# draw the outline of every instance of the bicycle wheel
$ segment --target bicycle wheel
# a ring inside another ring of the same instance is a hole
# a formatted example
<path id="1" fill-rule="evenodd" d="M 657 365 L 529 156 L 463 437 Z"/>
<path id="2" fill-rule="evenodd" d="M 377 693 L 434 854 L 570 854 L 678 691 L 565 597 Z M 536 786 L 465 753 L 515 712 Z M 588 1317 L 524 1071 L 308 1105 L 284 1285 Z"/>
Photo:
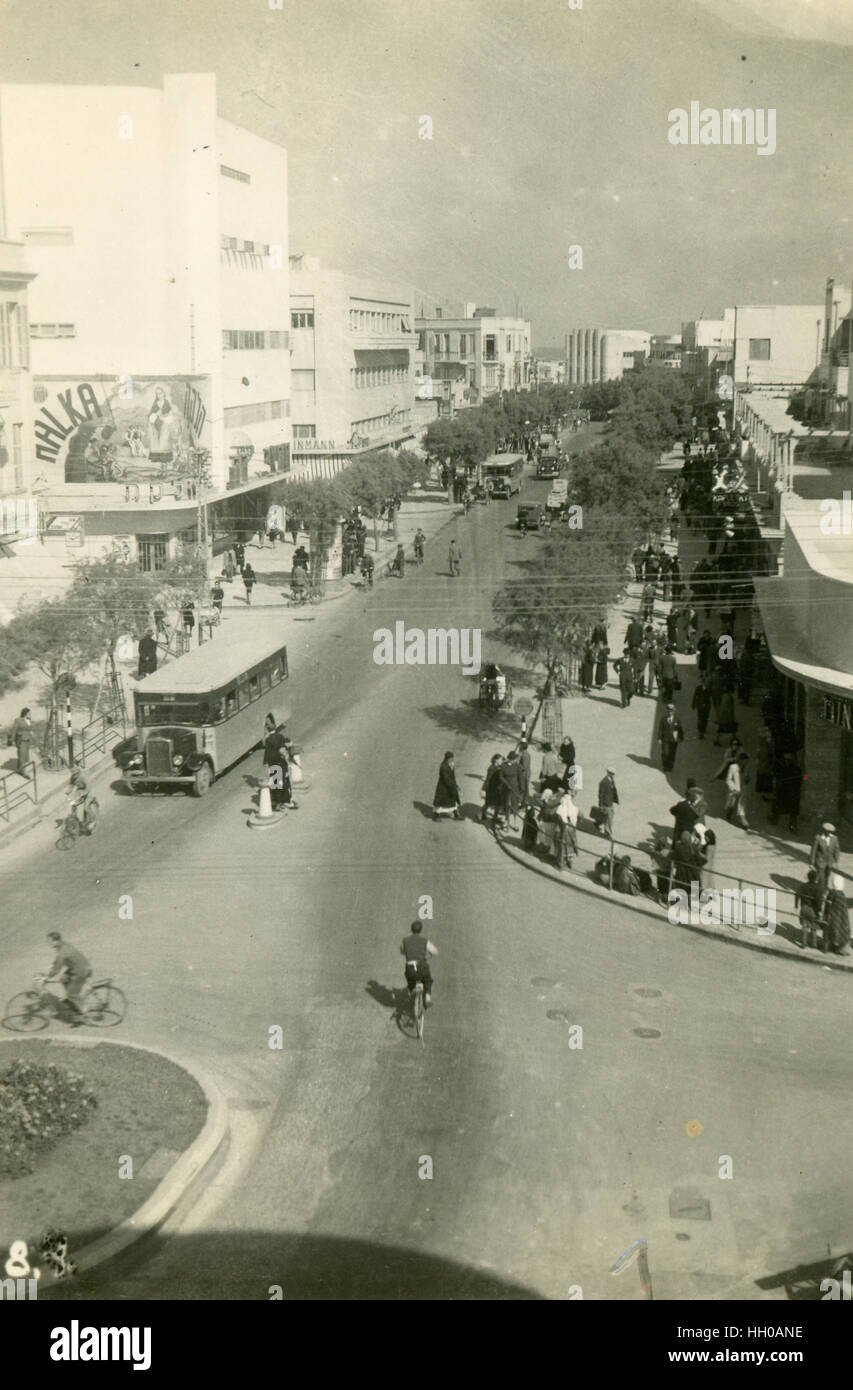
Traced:
<path id="1" fill-rule="evenodd" d="M 72 812 L 65 820 L 63 824 L 62 832 L 56 843 L 59 849 L 66 851 L 74 847 L 80 832 L 80 824 L 76 815 Z"/>
<path id="2" fill-rule="evenodd" d="M 49 1017 L 38 1008 L 38 996 L 28 990 L 18 994 L 9 1001 L 2 1024 L 7 1030 L 19 1033 L 29 1033 L 41 1031 L 48 1025 Z"/>
<path id="3" fill-rule="evenodd" d="M 424 993 L 423 984 L 417 984 L 413 994 L 413 1013 L 417 1034 L 423 1046 L 424 1044 Z"/>
<path id="4" fill-rule="evenodd" d="M 87 992 L 82 1001 L 83 1021 L 87 1027 L 114 1027 L 123 1020 L 126 1012 L 126 999 L 122 991 L 111 985 L 100 985 L 92 988 Z"/>

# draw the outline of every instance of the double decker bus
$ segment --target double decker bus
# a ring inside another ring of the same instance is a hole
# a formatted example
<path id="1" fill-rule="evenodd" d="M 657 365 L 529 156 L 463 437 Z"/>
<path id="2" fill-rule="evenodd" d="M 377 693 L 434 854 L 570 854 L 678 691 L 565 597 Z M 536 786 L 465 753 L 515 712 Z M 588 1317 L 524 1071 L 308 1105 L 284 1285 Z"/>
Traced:
<path id="1" fill-rule="evenodd" d="M 134 691 L 136 735 L 117 752 L 125 784 L 133 791 L 164 785 L 181 785 L 198 798 L 207 792 L 215 778 L 262 742 L 264 717 L 269 710 L 282 723 L 290 716 L 285 692 L 288 670 L 286 646 L 266 632 L 212 641 L 175 660 L 141 680 Z"/>
<path id="2" fill-rule="evenodd" d="M 488 490 L 492 497 L 508 499 L 514 493 L 519 493 L 523 482 L 524 455 L 491 455 L 480 466 L 482 483 Z"/>

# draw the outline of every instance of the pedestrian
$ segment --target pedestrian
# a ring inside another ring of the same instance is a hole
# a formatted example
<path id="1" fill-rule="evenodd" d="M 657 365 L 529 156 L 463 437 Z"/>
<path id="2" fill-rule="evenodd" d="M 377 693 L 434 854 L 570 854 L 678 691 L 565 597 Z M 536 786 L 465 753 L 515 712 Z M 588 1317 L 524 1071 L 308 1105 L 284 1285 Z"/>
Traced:
<path id="1" fill-rule="evenodd" d="M 557 832 L 554 839 L 556 865 L 559 870 L 565 867 L 571 868 L 573 859 L 578 853 L 576 829 L 578 817 L 578 810 L 570 790 L 563 790 L 555 809 Z"/>
<path id="2" fill-rule="evenodd" d="M 277 729 L 266 743 L 265 760 L 268 767 L 268 784 L 270 791 L 272 810 L 277 811 L 292 805 L 293 800 L 288 768 L 288 762 L 285 745 L 281 730 Z"/>
<path id="3" fill-rule="evenodd" d="M 639 878 L 632 865 L 630 856 L 626 855 L 621 857 L 614 866 L 613 881 L 614 890 L 633 896 L 641 893 Z"/>
<path id="4" fill-rule="evenodd" d="M 593 648 L 597 646 L 606 646 L 608 641 L 607 634 L 607 628 L 603 617 L 600 617 L 593 627 L 590 637 Z"/>
<path id="5" fill-rule="evenodd" d="M 696 713 L 698 739 L 704 740 L 707 728 L 711 707 L 711 696 L 707 680 L 703 675 L 693 694 L 691 705 Z"/>
<path id="6" fill-rule="evenodd" d="M 644 586 L 641 602 L 641 608 L 642 618 L 644 622 L 652 621 L 654 617 L 655 593 L 655 584 L 651 582 L 647 582 Z"/>
<path id="7" fill-rule="evenodd" d="M 850 955 L 850 921 L 848 905 L 844 892 L 844 881 L 840 874 L 831 873 L 824 906 L 825 934 L 830 948 L 834 953 L 844 956 Z"/>
<path id="8" fill-rule="evenodd" d="M 212 606 L 217 613 L 221 616 L 224 599 L 224 591 L 218 582 L 213 585 L 211 592 L 211 598 Z"/>
<path id="9" fill-rule="evenodd" d="M 840 844 L 835 831 L 835 826 L 827 821 L 822 824 L 820 831 L 813 842 L 809 861 L 810 866 L 816 870 L 818 887 L 822 900 L 827 891 L 830 875 L 837 868 L 840 858 Z"/>
<path id="10" fill-rule="evenodd" d="M 721 694 L 717 711 L 717 724 L 714 745 L 719 747 L 719 737 L 721 733 L 735 734 L 738 728 L 738 724 L 735 718 L 734 697 L 734 685 L 728 680 Z"/>
<path id="11" fill-rule="evenodd" d="M 596 689 L 600 690 L 606 688 L 608 677 L 608 671 L 607 666 L 609 653 L 609 649 L 606 644 L 600 643 L 595 648 L 594 652 L 595 666 L 594 677 Z"/>
<path id="12" fill-rule="evenodd" d="M 579 678 L 582 694 L 587 695 L 592 687 L 594 676 L 594 660 L 592 644 L 588 641 L 583 646 L 580 665 Z"/>
<path id="13" fill-rule="evenodd" d="M 807 947 L 816 948 L 818 933 L 821 929 L 820 911 L 821 905 L 821 894 L 817 880 L 817 873 L 815 869 L 809 869 L 806 883 L 799 886 L 795 898 L 795 906 L 799 908 L 799 916 L 801 931 L 800 942 L 801 950 Z M 824 944 L 826 945 L 826 933 L 824 929 Z"/>
<path id="14" fill-rule="evenodd" d="M 701 872 L 705 859 L 698 837 L 689 831 L 683 831 L 674 848 L 672 860 L 673 869 L 672 888 L 678 888 L 689 896 L 694 883 L 698 894 L 701 888 Z"/>
<path id="15" fill-rule="evenodd" d="M 618 673 L 621 708 L 629 707 L 635 690 L 634 675 L 634 669 L 629 655 L 627 652 L 613 664 Z"/>
<path id="16" fill-rule="evenodd" d="M 399 578 L 404 579 L 405 575 L 406 561 L 404 547 L 402 543 L 398 544 L 396 553 L 390 567 L 392 574 Z"/>
<path id="17" fill-rule="evenodd" d="M 656 671 L 661 699 L 666 704 L 672 701 L 678 677 L 678 668 L 676 658 L 671 644 L 667 642 L 657 662 Z"/>
<path id="18" fill-rule="evenodd" d="M 190 598 L 186 598 L 182 606 L 182 620 L 184 633 L 191 637 L 195 624 L 195 614 L 193 601 Z"/>
<path id="19" fill-rule="evenodd" d="M 683 727 L 673 705 L 670 703 L 665 706 L 665 712 L 658 729 L 658 740 L 660 744 L 663 770 L 670 771 L 674 766 L 678 744 L 684 740 L 684 732 Z"/>
<path id="20" fill-rule="evenodd" d="M 600 814 L 599 825 L 602 832 L 612 840 L 615 808 L 619 803 L 619 796 L 615 781 L 615 769 L 608 767 L 604 778 L 600 781 L 598 789 L 598 809 Z"/>
<path id="21" fill-rule="evenodd" d="M 693 786 L 683 799 L 670 808 L 670 813 L 674 818 L 674 826 L 672 840 L 674 847 L 685 830 L 692 833 L 702 817 L 699 804 L 701 796 L 701 790 Z"/>
<path id="22" fill-rule="evenodd" d="M 522 830 L 522 848 L 527 852 L 532 854 L 536 852 L 539 834 L 539 827 L 535 805 L 531 803 L 525 806 Z"/>
<path id="23" fill-rule="evenodd" d="M 252 591 L 256 581 L 256 575 L 250 562 L 247 562 L 243 571 L 243 580 L 245 589 L 247 606 L 251 606 Z"/>
<path id="24" fill-rule="evenodd" d="M 483 779 L 482 792 L 484 803 L 480 818 L 485 824 L 488 811 L 492 810 L 492 824 L 493 828 L 497 826 L 499 819 L 503 818 L 504 804 L 503 784 L 500 778 L 500 771 L 503 761 L 503 757 L 499 752 L 492 756 L 489 766 Z"/>
<path id="25" fill-rule="evenodd" d="M 223 567 L 222 576 L 225 581 L 229 583 L 233 581 L 235 573 L 235 566 L 233 554 L 229 550 L 225 557 Z"/>
<path id="26" fill-rule="evenodd" d="M 449 571 L 451 576 L 455 577 L 459 575 L 461 567 L 462 551 L 458 542 L 454 537 L 449 544 L 448 557 Z"/>
<path id="27" fill-rule="evenodd" d="M 560 787 L 564 770 L 563 766 L 554 751 L 550 742 L 543 742 L 542 747 L 543 754 L 540 772 L 539 792 L 542 793 L 547 791 L 554 792 Z"/>
<path id="28" fill-rule="evenodd" d="M 30 707 L 24 707 L 15 721 L 8 741 L 16 747 L 17 757 L 16 769 L 19 775 L 27 780 L 31 780 L 31 776 L 28 770 L 28 766 L 32 760 L 32 748 L 34 737 Z"/>
<path id="29" fill-rule="evenodd" d="M 559 758 L 564 767 L 563 775 L 564 779 L 570 769 L 574 767 L 576 758 L 576 752 L 573 740 L 567 735 L 562 740 L 559 751 Z"/>
<path id="30" fill-rule="evenodd" d="M 529 748 L 527 740 L 522 738 L 519 744 L 518 754 L 519 762 L 519 781 L 522 799 L 522 805 L 526 805 L 529 798 L 529 790 L 531 774 L 531 762 Z"/>
<path id="31" fill-rule="evenodd" d="M 502 769 L 502 776 L 506 790 L 506 802 L 508 825 L 511 830 L 517 830 L 516 820 L 525 799 L 521 763 L 517 750 L 511 750 L 504 761 Z"/>
<path id="32" fill-rule="evenodd" d="M 423 564 L 425 555 L 425 549 L 426 535 L 419 526 L 414 538 L 414 550 L 416 561 L 419 566 Z"/>
<path id="33" fill-rule="evenodd" d="M 745 787 L 748 781 L 748 774 L 744 768 L 749 756 L 742 751 L 729 765 L 725 779 L 727 794 L 725 808 L 725 817 L 731 823 L 736 824 L 744 829 L 749 829 L 744 806 Z"/>
<path id="34" fill-rule="evenodd" d="M 643 642 L 644 638 L 644 627 L 642 622 L 635 616 L 629 623 L 625 635 L 625 646 L 631 649 L 639 648 Z"/>
<path id="35" fill-rule="evenodd" d="M 236 564 L 241 573 L 245 563 L 245 546 L 243 542 L 236 542 L 234 546 L 234 555 Z"/>
<path id="36" fill-rule="evenodd" d="M 145 630 L 139 641 L 138 650 L 138 666 L 137 677 L 141 678 L 156 671 L 158 662 L 157 652 L 158 648 L 150 627 Z"/>
<path id="37" fill-rule="evenodd" d="M 710 631 L 706 628 L 696 644 L 697 667 L 700 673 L 707 674 L 712 670 L 714 662 L 714 642 Z"/>
<path id="38" fill-rule="evenodd" d="M 460 820 L 461 794 L 456 780 L 454 755 L 452 751 L 447 751 L 440 766 L 433 801 L 433 819 L 437 821 L 442 814 L 452 814 L 454 819 Z"/>

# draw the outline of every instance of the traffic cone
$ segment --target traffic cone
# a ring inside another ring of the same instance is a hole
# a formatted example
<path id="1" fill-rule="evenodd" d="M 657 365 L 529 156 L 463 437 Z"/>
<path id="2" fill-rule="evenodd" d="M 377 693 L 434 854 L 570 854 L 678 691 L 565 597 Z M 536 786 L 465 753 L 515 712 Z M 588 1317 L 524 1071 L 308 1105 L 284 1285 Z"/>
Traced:
<path id="1" fill-rule="evenodd" d="M 252 812 L 248 820 L 249 827 L 255 829 L 263 829 L 280 823 L 284 818 L 284 813 L 280 811 L 273 811 L 270 789 L 268 785 L 262 785 L 259 792 L 259 802 L 257 810 Z"/>

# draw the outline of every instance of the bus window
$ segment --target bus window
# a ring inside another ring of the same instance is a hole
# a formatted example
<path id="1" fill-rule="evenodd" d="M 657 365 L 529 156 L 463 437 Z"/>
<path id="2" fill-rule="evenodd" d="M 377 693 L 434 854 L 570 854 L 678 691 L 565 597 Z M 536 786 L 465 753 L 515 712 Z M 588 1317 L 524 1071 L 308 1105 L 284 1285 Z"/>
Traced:
<path id="1" fill-rule="evenodd" d="M 216 723 L 221 722 L 225 717 L 224 700 L 220 697 L 213 700 L 210 706 L 210 723 Z"/>
<path id="2" fill-rule="evenodd" d="M 228 691 L 225 698 L 225 714 L 226 720 L 237 712 L 237 697 L 236 690 Z"/>
<path id="3" fill-rule="evenodd" d="M 248 682 L 242 679 L 238 684 L 238 700 L 240 710 L 246 708 L 249 702 L 249 693 Z"/>
<path id="4" fill-rule="evenodd" d="M 282 680 L 281 661 L 280 656 L 273 657 L 269 664 L 269 669 L 271 685 L 276 685 Z"/>
<path id="5" fill-rule="evenodd" d="M 248 686 L 248 697 L 250 703 L 259 698 L 260 688 L 258 673 L 249 677 Z"/>
<path id="6" fill-rule="evenodd" d="M 263 668 L 258 674 L 260 692 L 267 692 L 270 687 L 269 669 Z"/>

